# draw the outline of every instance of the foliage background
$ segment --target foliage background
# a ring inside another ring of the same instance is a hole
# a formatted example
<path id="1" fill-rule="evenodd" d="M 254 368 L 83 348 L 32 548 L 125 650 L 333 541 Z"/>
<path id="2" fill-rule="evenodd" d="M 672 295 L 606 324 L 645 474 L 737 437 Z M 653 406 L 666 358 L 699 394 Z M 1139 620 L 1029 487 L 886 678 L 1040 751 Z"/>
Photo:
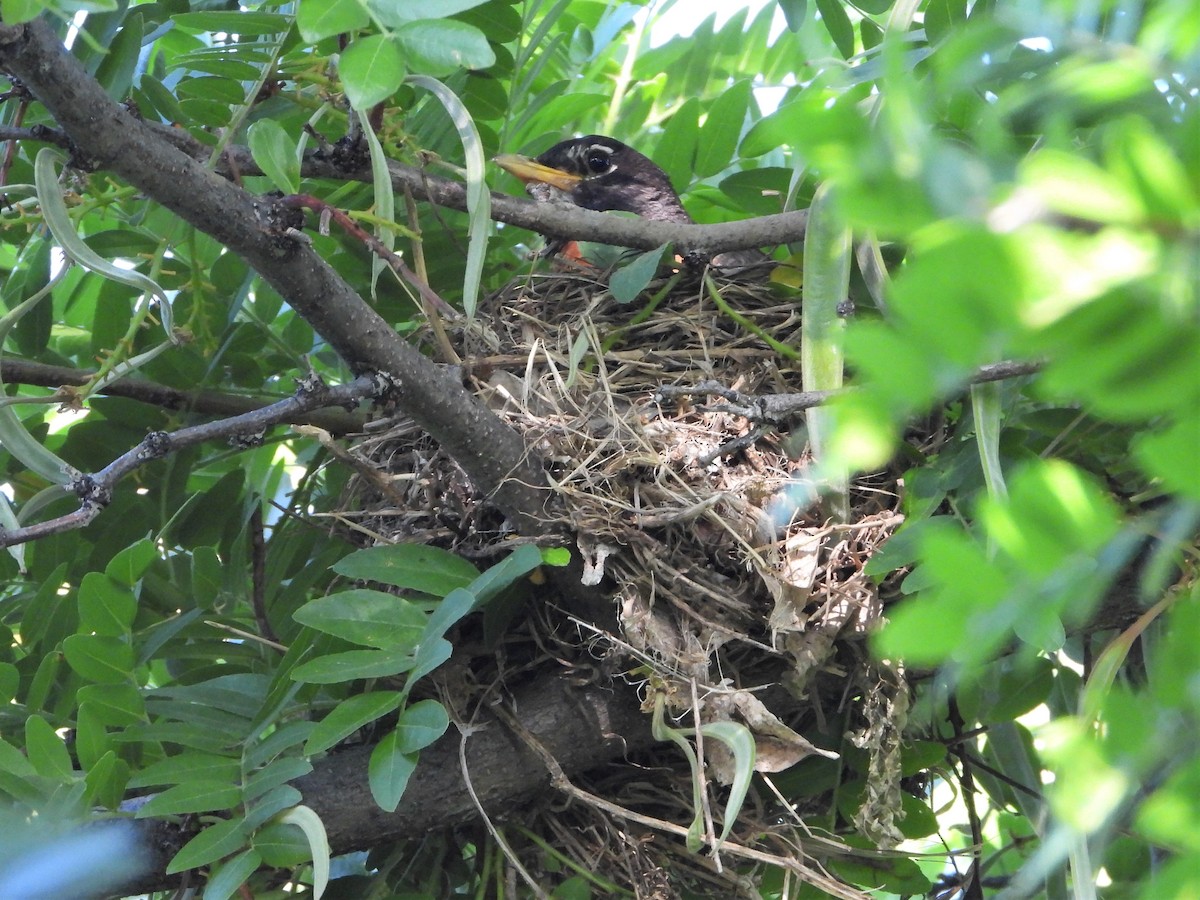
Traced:
<path id="1" fill-rule="evenodd" d="M 76 10 L 89 12 L 71 50 L 109 94 L 220 149 L 248 143 L 270 177 L 246 177 L 248 191 L 303 190 L 345 209 L 389 218 L 427 281 L 452 302 L 471 294 L 467 213 L 398 202 L 389 216 L 369 183 L 301 178 L 294 153 L 308 121 L 331 142 L 353 127 L 339 103 L 343 91 L 362 108 L 387 98 L 378 134 L 384 155 L 478 183 L 478 168 L 442 102 L 409 74 L 438 77 L 469 111 L 483 153 L 538 152 L 570 133 L 604 132 L 637 145 L 668 171 L 697 220 L 719 222 L 807 206 L 820 182 L 858 241 L 851 291 L 861 311 L 845 332 L 850 380 L 862 389 L 833 404 L 832 458 L 863 471 L 903 454 L 906 526 L 873 564 L 877 576 L 910 567 L 877 653 L 904 662 L 916 688 L 907 736 L 934 784 L 974 784 L 976 795 L 932 794 L 938 838 L 906 844 L 929 883 L 977 838 L 981 882 L 999 896 L 1193 897 L 1200 893 L 1199 599 L 1192 584 L 1200 503 L 1200 307 L 1196 298 L 1200 216 L 1199 13 L 1192 2 L 778 2 L 650 47 L 642 5 L 593 2 L 424 2 L 419 20 L 399 5 L 326 0 L 234 7 L 218 0 L 48 4 L 3 0 L 4 26 L 42 14 L 65 36 Z M 346 649 L 347 634 L 305 628 L 292 613 L 331 591 L 352 543 L 319 522 L 336 510 L 347 474 L 318 442 L 277 428 L 258 447 L 198 446 L 143 465 L 90 527 L 47 536 L 1 555 L 0 785 L 15 823 L 36 811 L 115 807 L 131 788 L 172 785 L 157 813 L 239 811 L 223 842 L 192 851 L 191 864 L 223 862 L 204 896 L 223 896 L 288 860 L 260 826 L 298 800 L 285 789 L 319 747 L 297 709 L 329 710 L 362 690 L 356 678 L 327 685 L 290 678 L 299 660 Z M 142 362 L 137 375 L 172 388 L 272 401 L 310 367 L 332 383 L 352 375 L 307 321 L 231 252 L 104 171 L 69 174 L 64 184 L 72 226 L 102 258 L 129 260 L 171 293 L 175 324 L 189 339 Z M 136 288 L 76 266 L 59 273 L 53 234 L 31 192 L 38 143 L 24 130 L 6 152 L 0 259 L 9 311 L 53 281 L 45 300 L 5 322 L 5 359 L 91 371 L 156 349 L 163 340 Z M 36 520 L 73 509 L 15 448 L 26 434 L 80 472 L 97 472 L 154 432 L 194 422 L 192 413 L 100 392 L 85 399 L 86 414 L 29 403 L 5 407 L 5 481 L 15 510 Z M 360 243 L 310 231 L 316 251 L 403 333 L 416 319 L 414 300 L 397 280 L 376 277 Z M 481 275 L 485 292 L 526 269 L 527 231 L 494 228 Z M 1005 357 L 1044 361 L 1040 374 L 963 394 L 971 371 Z M 8 129 L 54 124 L 42 107 L 14 90 L 0 111 Z M 945 439 L 924 452 L 904 440 L 906 426 L 936 409 Z M 474 574 L 460 571 L 426 587 L 430 597 L 470 586 Z M 48 397 L 42 390 L 5 368 L 10 397 Z M 289 654 L 232 634 L 263 634 L 258 607 Z M 767 874 L 762 896 L 804 893 Z M 462 886 L 486 893 L 479 870 L 455 869 Z M 878 876 L 866 865 L 842 876 L 868 889 Z M 195 754 L 165 770 L 166 750 L 181 745 Z M 778 108 L 764 114 L 759 89 L 777 88 Z M 586 892 L 589 879 L 577 873 L 556 890 Z M 416 654 L 413 643 L 384 647 L 356 637 L 378 651 Z M 433 604 L 418 605 L 411 627 L 420 631 Z M 26 864 L 15 844 L 0 872 Z M 506 176 L 488 172 L 495 187 L 517 192 Z"/>

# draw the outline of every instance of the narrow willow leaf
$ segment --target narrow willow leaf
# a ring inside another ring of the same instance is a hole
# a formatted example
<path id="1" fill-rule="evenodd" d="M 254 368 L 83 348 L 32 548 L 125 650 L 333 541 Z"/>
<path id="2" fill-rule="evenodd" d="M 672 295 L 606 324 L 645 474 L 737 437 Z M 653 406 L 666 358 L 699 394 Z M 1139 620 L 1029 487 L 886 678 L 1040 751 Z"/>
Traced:
<path id="1" fill-rule="evenodd" d="M 715 849 L 719 849 L 721 844 L 729 834 L 745 800 L 754 772 L 756 756 L 756 747 L 752 733 L 746 726 L 732 721 L 725 721 L 706 724 L 700 730 L 704 738 L 719 740 L 728 747 L 734 756 L 735 766 L 735 774 L 726 803 L 723 829 Z"/>
<path id="2" fill-rule="evenodd" d="M 69 215 L 58 185 L 55 163 L 65 158 L 57 151 L 47 147 L 40 150 L 35 159 L 34 171 L 38 197 L 46 224 L 66 256 L 85 268 L 112 280 L 125 284 L 153 297 L 158 301 L 164 329 L 169 336 L 173 336 L 173 322 L 169 300 L 163 290 L 154 280 L 139 272 L 119 267 L 95 253 L 79 236 Z"/>
<path id="3" fill-rule="evenodd" d="M 989 496 L 1000 500 L 1008 495 L 1000 459 L 1000 440 L 1002 425 L 1000 394 L 1001 386 L 998 382 L 971 385 L 971 398 L 977 447 Z"/>
<path id="4" fill-rule="evenodd" d="M 703 798 L 701 794 L 701 784 L 699 763 L 695 752 L 682 731 L 665 724 L 665 694 L 661 691 L 656 694 L 654 711 L 652 717 L 652 735 L 656 740 L 673 742 L 681 749 L 688 761 L 692 772 L 693 802 L 694 816 L 687 833 L 686 844 L 690 852 L 698 852 L 703 842 Z"/>
<path id="5" fill-rule="evenodd" d="M 312 852 L 313 880 L 313 892 L 315 900 L 320 900 L 329 882 L 331 851 L 326 830 L 319 816 L 309 806 L 299 805 L 280 816 L 278 821 L 283 824 L 296 825 L 304 832 Z"/>
<path id="6" fill-rule="evenodd" d="M 851 249 L 851 233 L 832 204 L 830 188 L 828 182 L 818 189 L 811 205 L 804 247 L 801 367 L 803 388 L 807 391 L 833 390 L 843 386 L 844 354 L 843 340 L 845 321 L 840 312 L 848 296 Z M 839 521 L 847 521 L 849 516 L 846 472 L 829 470 L 825 454 L 832 423 L 829 409 L 815 407 L 805 411 L 813 454 L 823 474 L 831 483 L 830 512 Z"/>
<path id="7" fill-rule="evenodd" d="M 381 144 L 372 127 L 367 113 L 361 109 L 356 110 L 362 133 L 369 149 L 373 182 L 374 207 L 375 215 L 382 222 L 376 226 L 375 233 L 379 241 L 390 251 L 395 251 L 396 230 L 383 223 L 395 221 L 395 200 L 388 167 L 388 161 Z M 376 300 L 376 288 L 379 275 L 388 267 L 387 262 L 373 253 L 371 286 L 372 298 Z"/>
<path id="8" fill-rule="evenodd" d="M 490 225 L 490 195 L 485 178 L 485 156 L 482 140 L 468 111 L 456 94 L 435 78 L 423 75 L 410 75 L 404 80 L 434 94 L 447 110 L 463 144 L 467 174 L 467 211 L 469 216 L 468 247 L 463 292 L 464 309 L 469 317 L 473 315 L 477 305 Z"/>

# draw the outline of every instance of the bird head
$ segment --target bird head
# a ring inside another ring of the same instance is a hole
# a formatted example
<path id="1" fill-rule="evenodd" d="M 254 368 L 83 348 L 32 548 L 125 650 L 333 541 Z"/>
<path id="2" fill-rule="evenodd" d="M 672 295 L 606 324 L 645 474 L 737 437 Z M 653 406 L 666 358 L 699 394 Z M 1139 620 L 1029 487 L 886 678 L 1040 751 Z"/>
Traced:
<path id="1" fill-rule="evenodd" d="M 690 223 L 690 218 L 665 172 L 647 157 L 620 141 L 602 135 L 589 135 L 561 142 L 534 159 L 513 154 L 496 157 L 496 163 L 528 185 L 548 184 L 578 206 L 597 211 L 626 211 L 651 219 Z"/>

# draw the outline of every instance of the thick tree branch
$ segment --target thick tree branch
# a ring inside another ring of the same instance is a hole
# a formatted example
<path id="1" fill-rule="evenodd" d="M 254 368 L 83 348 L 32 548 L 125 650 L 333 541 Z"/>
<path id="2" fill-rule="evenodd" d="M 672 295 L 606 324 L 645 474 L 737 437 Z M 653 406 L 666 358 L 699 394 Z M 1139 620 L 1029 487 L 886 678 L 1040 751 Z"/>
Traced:
<path id="1" fill-rule="evenodd" d="M 482 709 L 474 722 L 464 723 L 468 737 L 453 726 L 441 740 L 423 751 L 397 812 L 385 813 L 373 801 L 367 779 L 367 762 L 373 746 L 349 748 L 318 760 L 312 773 L 292 782 L 324 824 L 335 855 L 421 835 L 477 818 L 459 763 L 460 743 L 465 740 L 466 768 L 472 788 L 490 814 L 511 814 L 514 808 L 546 793 L 551 775 L 539 757 L 490 712 Z M 542 679 L 514 692 L 510 708 L 522 727 L 550 752 L 566 775 L 578 774 L 653 744 L 649 722 L 631 688 L 570 688 L 564 680 Z M 138 894 L 165 887 L 165 865 L 194 833 L 189 827 L 160 820 L 142 820 L 139 824 L 138 841 L 152 865 L 138 880 L 122 886 L 120 895 Z"/>
<path id="2" fill-rule="evenodd" d="M 118 106 L 63 47 L 45 22 L 37 20 L 20 26 L 0 26 L 0 66 L 20 78 L 87 158 L 116 174 L 244 258 L 358 372 L 385 371 L 398 381 L 397 404 L 469 472 L 476 484 L 526 533 L 541 534 L 548 529 L 541 511 L 549 493 L 540 464 L 532 458 L 521 437 L 486 408 L 452 376 L 402 341 L 388 324 L 358 296 L 308 244 L 290 235 L 274 204 L 252 196 L 161 139 L 159 133 Z"/>
<path id="3" fill-rule="evenodd" d="M 211 391 L 185 391 L 141 379 L 126 377 L 107 384 L 100 393 L 105 396 L 124 398 L 170 410 L 187 411 L 203 415 L 236 416 L 261 409 L 278 400 Z M 95 372 L 8 357 L 0 361 L 0 381 L 10 385 L 21 384 L 52 388 L 81 387 L 89 383 Z M 337 436 L 361 430 L 365 421 L 364 415 L 337 408 L 327 408 L 299 412 L 278 420 L 283 423 L 314 425 Z M 63 400 L 68 402 L 71 398 L 64 393 Z"/>

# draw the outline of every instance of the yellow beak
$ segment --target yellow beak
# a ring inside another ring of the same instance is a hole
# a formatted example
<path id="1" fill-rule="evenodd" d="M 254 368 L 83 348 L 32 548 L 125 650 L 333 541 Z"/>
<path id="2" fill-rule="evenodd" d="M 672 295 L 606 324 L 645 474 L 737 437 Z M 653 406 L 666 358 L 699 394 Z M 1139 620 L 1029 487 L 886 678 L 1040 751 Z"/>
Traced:
<path id="1" fill-rule="evenodd" d="M 544 165 L 531 158 L 515 154 L 505 154 L 493 158 L 496 164 L 525 183 L 544 183 L 568 193 L 581 181 L 582 177 L 563 170 Z"/>

